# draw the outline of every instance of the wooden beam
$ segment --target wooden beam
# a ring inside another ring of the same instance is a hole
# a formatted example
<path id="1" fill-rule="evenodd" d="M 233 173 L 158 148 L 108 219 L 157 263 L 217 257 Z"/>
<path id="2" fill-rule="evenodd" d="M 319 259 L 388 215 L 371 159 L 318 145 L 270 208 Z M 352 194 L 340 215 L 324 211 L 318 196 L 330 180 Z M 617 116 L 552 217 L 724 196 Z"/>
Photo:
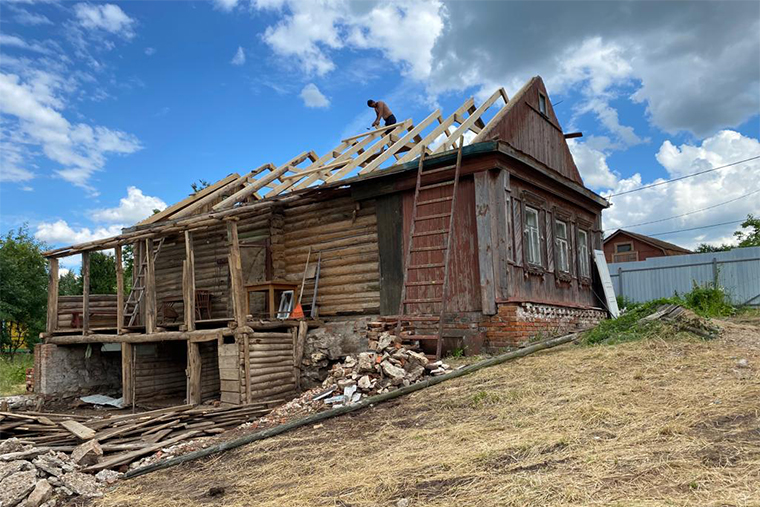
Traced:
<path id="1" fill-rule="evenodd" d="M 418 157 L 422 149 L 432 143 L 445 131 L 454 123 L 456 113 L 457 114 L 461 114 L 474 104 L 474 98 L 469 98 L 451 115 L 444 120 L 432 131 L 425 136 L 422 141 L 404 155 L 396 164 L 401 164 L 410 161 Z"/>
<path id="2" fill-rule="evenodd" d="M 492 240 L 492 217 L 493 211 L 490 197 L 492 182 L 488 171 L 483 171 L 474 174 L 475 190 L 475 209 L 478 249 L 478 257 L 480 277 L 482 308 L 482 313 L 486 315 L 494 315 L 496 311 L 493 255 L 494 251 Z"/>
<path id="3" fill-rule="evenodd" d="M 511 243 L 509 239 L 512 235 L 510 220 L 511 213 L 509 196 L 510 188 L 510 173 L 505 169 L 497 169 L 497 174 L 494 183 L 494 191 L 491 200 L 494 206 L 492 225 L 492 242 L 494 246 L 493 260 L 496 288 L 496 297 L 500 299 L 506 299 L 510 296 L 509 277 L 509 251 Z"/>
<path id="4" fill-rule="evenodd" d="M 228 222 L 228 229 L 229 253 L 229 265 L 234 315 L 238 327 L 246 326 L 246 322 L 248 310 L 246 306 L 247 299 L 243 280 L 242 265 L 239 242 L 237 224 L 236 222 Z"/>
<path id="5" fill-rule="evenodd" d="M 138 223 L 137 225 L 148 225 L 172 216 L 176 212 L 221 187 L 239 178 L 239 174 L 233 173 L 211 185 L 189 196 L 181 201 L 146 219 Z"/>
<path id="6" fill-rule="evenodd" d="M 133 344 L 124 342 L 126 343 L 121 343 L 121 360 L 122 370 L 121 374 L 122 378 L 122 389 L 123 405 L 125 406 L 133 403 L 134 368 L 133 357 Z"/>
<path id="7" fill-rule="evenodd" d="M 474 130 L 476 122 L 480 119 L 484 112 L 488 109 L 502 96 L 500 90 L 497 90 L 461 124 L 433 153 L 439 153 L 451 149 L 454 143 L 469 130 Z"/>
<path id="8" fill-rule="evenodd" d="M 272 164 L 264 164 L 263 166 L 251 172 L 239 177 L 223 186 L 208 194 L 202 198 L 197 200 L 183 209 L 176 212 L 173 216 L 173 218 L 180 218 L 192 215 L 197 211 L 223 196 L 228 194 L 238 187 L 238 186 L 245 185 L 246 180 L 255 172 L 268 167 L 272 168 Z"/>
<path id="9" fill-rule="evenodd" d="M 192 332 L 174 331 L 165 331 L 148 334 L 129 333 L 120 335 L 112 334 L 90 334 L 86 336 L 78 335 L 67 335 L 55 336 L 48 338 L 47 343 L 62 345 L 82 344 L 91 343 L 130 343 L 135 344 L 165 341 L 194 340 L 197 338 L 205 339 L 213 335 L 218 339 L 226 335 L 229 336 L 233 334 L 233 330 L 227 327 L 207 330 L 197 330 Z"/>
<path id="10" fill-rule="evenodd" d="M 83 297 L 82 328 L 82 334 L 85 335 L 89 333 L 89 313 L 90 303 L 89 299 L 90 291 L 90 252 L 82 252 L 82 275 Z"/>
<path id="11" fill-rule="evenodd" d="M 201 383 L 201 379 L 202 361 L 200 351 L 200 347 L 197 342 L 187 341 L 187 403 L 195 405 L 202 403 L 201 392 L 202 388 Z"/>
<path id="12" fill-rule="evenodd" d="M 149 238 L 145 240 L 145 256 L 147 264 L 144 279 L 144 293 L 143 298 L 145 301 L 145 307 L 144 322 L 147 333 L 155 333 L 157 329 L 157 306 L 155 284 L 155 270 L 153 250 L 154 250 L 153 240 Z"/>
<path id="13" fill-rule="evenodd" d="M 243 345 L 245 385 L 246 403 L 251 403 L 252 394 L 251 377 L 251 373 L 250 369 L 251 365 L 250 352 L 250 334 L 246 333 L 242 333 L 239 338 L 243 341 Z"/>
<path id="14" fill-rule="evenodd" d="M 116 270 L 117 294 L 117 313 L 116 322 L 117 334 L 121 334 L 124 326 L 124 287 L 123 270 L 122 249 L 122 245 L 117 245 L 114 250 Z"/>
<path id="15" fill-rule="evenodd" d="M 59 264 L 58 259 L 53 258 L 48 259 L 49 265 L 48 295 L 47 302 L 47 319 L 46 330 L 48 334 L 55 332 L 57 328 L 58 314 L 58 306 Z"/>
<path id="16" fill-rule="evenodd" d="M 404 147 L 434 121 L 442 115 L 440 109 L 437 109 L 418 125 L 409 130 L 407 134 L 400 138 L 380 156 L 368 164 L 358 172 L 359 174 L 363 174 L 374 171 L 376 169 L 388 158 Z"/>
<path id="17" fill-rule="evenodd" d="M 195 270 L 193 240 L 192 233 L 186 230 L 184 234 L 185 242 L 185 259 L 183 265 L 183 298 L 184 320 L 187 331 L 195 331 Z"/>
<path id="18" fill-rule="evenodd" d="M 342 140 L 344 142 L 348 142 L 366 136 L 386 132 L 384 131 L 395 129 L 399 125 L 407 122 L 411 122 L 411 118 L 402 122 L 374 129 Z"/>

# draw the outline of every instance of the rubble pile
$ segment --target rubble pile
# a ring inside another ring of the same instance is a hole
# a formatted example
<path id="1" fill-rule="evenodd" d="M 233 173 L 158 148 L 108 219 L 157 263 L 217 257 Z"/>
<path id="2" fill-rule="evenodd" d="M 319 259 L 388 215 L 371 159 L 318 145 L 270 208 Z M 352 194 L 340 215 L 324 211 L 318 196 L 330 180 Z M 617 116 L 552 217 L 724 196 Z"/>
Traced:
<path id="1" fill-rule="evenodd" d="M 36 447 L 32 444 L 16 438 L 10 438 L 0 442 L 0 506 L 7 507 L 21 506 L 26 507 L 53 507 L 66 504 L 74 497 L 88 498 L 102 496 L 101 489 L 117 481 L 121 474 L 111 470 L 103 470 L 94 475 L 80 471 L 90 462 L 91 452 L 84 450 L 71 456 L 43 447 Z"/>
<path id="2" fill-rule="evenodd" d="M 329 388 L 334 385 L 342 394 L 325 399 L 325 403 L 354 403 L 363 395 L 379 394 L 407 386 L 419 381 L 425 376 L 435 376 L 445 374 L 452 369 L 441 361 L 431 362 L 424 354 L 404 347 L 398 338 L 388 332 L 383 332 L 378 335 L 376 340 L 369 340 L 370 351 L 348 356 L 341 362 L 333 365 L 322 387 Z"/>

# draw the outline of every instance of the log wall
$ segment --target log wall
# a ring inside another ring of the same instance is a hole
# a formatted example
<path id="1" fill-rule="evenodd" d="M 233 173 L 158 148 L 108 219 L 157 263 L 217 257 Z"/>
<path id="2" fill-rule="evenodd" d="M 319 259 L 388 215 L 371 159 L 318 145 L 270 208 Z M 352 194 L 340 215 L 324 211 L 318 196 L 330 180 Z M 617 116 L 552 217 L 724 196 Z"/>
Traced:
<path id="1" fill-rule="evenodd" d="M 247 351 L 248 355 L 250 378 L 250 401 L 256 401 L 278 398 L 286 398 L 296 392 L 296 386 L 294 352 L 295 328 L 283 328 L 274 331 L 258 332 L 247 335 L 248 341 Z M 245 378 L 245 366 L 246 348 L 244 340 L 238 339 L 239 362 L 241 375 L 240 385 L 241 403 L 246 399 L 246 393 L 249 386 Z"/>
<path id="2" fill-rule="evenodd" d="M 90 328 L 107 327 L 116 327 L 117 298 L 116 294 L 94 295 L 90 296 L 90 310 L 103 311 L 112 313 L 112 316 L 98 315 L 92 315 L 90 319 Z M 72 330 L 72 311 L 76 311 L 80 312 L 80 327 L 77 329 L 81 329 L 83 302 L 83 296 L 79 295 L 75 296 L 59 296 L 58 301 L 58 323 L 57 330 Z"/>
<path id="3" fill-rule="evenodd" d="M 201 360 L 201 401 L 204 402 L 208 400 L 218 400 L 220 396 L 220 386 L 219 365 L 217 351 L 217 341 L 200 342 L 199 345 Z"/>
<path id="4" fill-rule="evenodd" d="M 357 201 L 351 198 L 347 190 L 316 202 L 306 202 L 286 208 L 282 225 L 284 269 L 286 279 L 301 282 L 308 253 L 311 246 L 311 262 L 316 262 L 320 251 L 322 255 L 317 301 L 320 316 L 368 314 L 378 314 L 380 307 L 380 291 L 377 222 L 374 200 Z M 313 284 L 309 283 L 303 297 L 304 302 L 311 303 Z"/>
<path id="5" fill-rule="evenodd" d="M 135 403 L 150 401 L 155 399 L 168 398 L 185 399 L 187 382 L 185 370 L 187 365 L 187 350 L 185 341 L 168 341 L 148 344 L 135 344 L 135 350 L 136 360 L 134 366 Z"/>

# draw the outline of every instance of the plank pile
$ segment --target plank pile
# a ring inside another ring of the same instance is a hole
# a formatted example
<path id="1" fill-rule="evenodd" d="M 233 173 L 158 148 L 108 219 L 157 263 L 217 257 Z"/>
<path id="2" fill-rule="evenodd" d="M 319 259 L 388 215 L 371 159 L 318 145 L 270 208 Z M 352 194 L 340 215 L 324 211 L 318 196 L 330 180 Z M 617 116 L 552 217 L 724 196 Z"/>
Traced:
<path id="1" fill-rule="evenodd" d="M 209 436 L 218 434 L 269 413 L 282 399 L 225 408 L 219 408 L 189 405 L 177 406 L 141 413 L 103 417 L 35 412 L 16 413 L 12 412 L 0 412 L 0 440 L 15 437 L 36 447 L 70 453 L 77 463 L 86 465 L 84 471 L 91 472 L 122 467 L 141 457 L 157 451 L 162 448 L 192 437 Z"/>

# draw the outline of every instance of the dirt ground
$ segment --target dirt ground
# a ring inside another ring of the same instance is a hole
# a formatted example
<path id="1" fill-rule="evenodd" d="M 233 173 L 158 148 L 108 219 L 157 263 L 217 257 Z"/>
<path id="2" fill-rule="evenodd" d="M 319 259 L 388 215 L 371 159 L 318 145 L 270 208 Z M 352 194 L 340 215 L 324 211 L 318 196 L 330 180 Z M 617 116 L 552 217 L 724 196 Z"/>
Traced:
<path id="1" fill-rule="evenodd" d="M 648 506 L 760 506 L 760 321 L 724 323 L 722 338 L 707 342 L 681 335 L 608 346 L 591 347 L 568 345 L 539 353 L 442 384 L 389 403 L 254 444 L 207 459 L 124 482 L 95 504 L 99 506 L 390 506 L 403 505 L 406 498 L 409 506 L 557 506 L 561 505 Z"/>

